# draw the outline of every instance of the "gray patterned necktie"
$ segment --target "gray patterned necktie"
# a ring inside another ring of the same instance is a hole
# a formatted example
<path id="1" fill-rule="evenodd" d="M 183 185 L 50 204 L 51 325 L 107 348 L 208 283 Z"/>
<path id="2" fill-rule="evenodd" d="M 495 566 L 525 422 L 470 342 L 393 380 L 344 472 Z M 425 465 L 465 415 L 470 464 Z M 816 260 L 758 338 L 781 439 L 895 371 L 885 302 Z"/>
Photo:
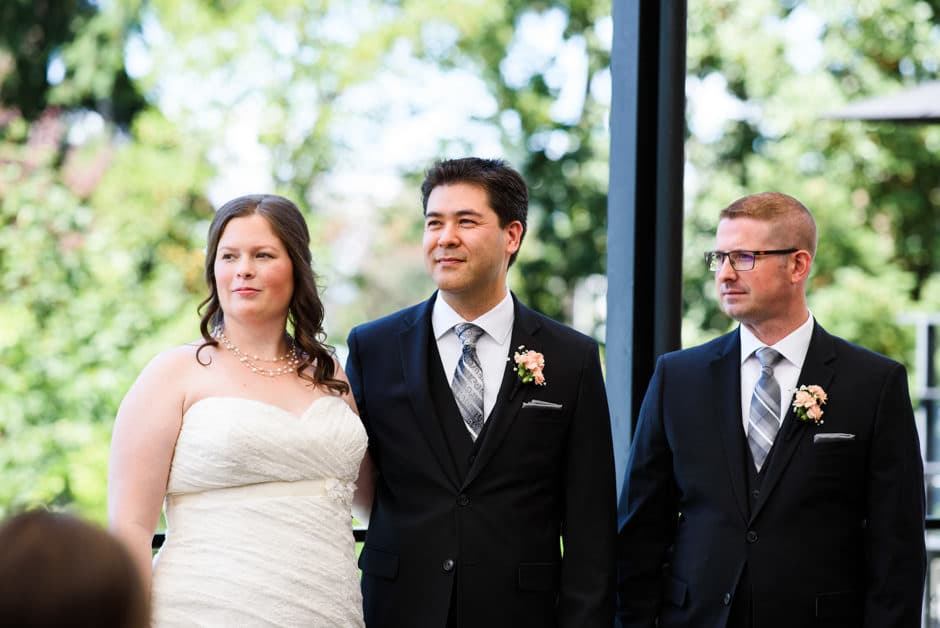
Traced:
<path id="1" fill-rule="evenodd" d="M 462 323 L 453 327 L 462 344 L 462 352 L 456 368 L 452 383 L 453 394 L 459 410 L 464 421 L 470 430 L 474 441 L 478 436 L 484 424 L 483 405 L 483 398 L 484 382 L 482 369 L 476 351 L 476 343 L 484 332 L 482 328 L 470 323 Z"/>
<path id="2" fill-rule="evenodd" d="M 763 347 L 756 352 L 756 356 L 761 366 L 761 374 L 756 384 L 750 405 L 749 414 L 748 444 L 757 470 L 760 471 L 772 446 L 780 425 L 780 387 L 773 375 L 774 366 L 783 358 L 778 352 L 768 347 Z"/>

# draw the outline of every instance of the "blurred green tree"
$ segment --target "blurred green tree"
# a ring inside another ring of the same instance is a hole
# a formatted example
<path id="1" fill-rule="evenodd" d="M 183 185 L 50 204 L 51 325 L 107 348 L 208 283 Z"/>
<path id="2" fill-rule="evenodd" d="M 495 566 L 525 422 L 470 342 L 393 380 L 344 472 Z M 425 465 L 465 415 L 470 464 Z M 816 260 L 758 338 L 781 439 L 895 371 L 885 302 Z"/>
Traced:
<path id="1" fill-rule="evenodd" d="M 128 75 L 123 62 L 124 45 L 128 34 L 138 28 L 139 2 L 135 0 L 113 4 L 109 12 L 100 11 L 97 2 L 86 0 L 43 1 L 9 0 L 0 5 L 0 50 L 4 50 L 3 63 L 0 67 L 0 100 L 4 107 L 15 108 L 27 121 L 33 121 L 45 113 L 51 104 L 96 111 L 118 125 L 127 125 L 146 104 Z"/>
<path id="2" fill-rule="evenodd" d="M 137 2 L 109 3 L 106 11 L 96 3 L 10 2 L 0 12 L 0 74 L 2 98 L 0 110 L 0 272 L 8 286 L 0 306 L 0 475 L 0 512 L 32 503 L 69 505 L 98 520 L 104 517 L 106 463 L 111 424 L 118 402 L 141 364 L 179 332 L 180 320 L 191 320 L 201 287 L 201 226 L 212 214 L 203 192 L 209 175 L 201 147 L 179 133 L 158 111 L 148 105 L 128 78 L 123 50 L 138 21 Z"/>

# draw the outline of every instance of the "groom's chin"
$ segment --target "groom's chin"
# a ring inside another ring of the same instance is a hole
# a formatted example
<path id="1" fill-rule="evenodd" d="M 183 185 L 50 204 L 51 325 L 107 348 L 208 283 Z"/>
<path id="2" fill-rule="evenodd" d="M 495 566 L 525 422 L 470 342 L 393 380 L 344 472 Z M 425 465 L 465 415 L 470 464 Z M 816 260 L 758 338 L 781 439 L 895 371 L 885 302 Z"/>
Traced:
<path id="1" fill-rule="evenodd" d="M 464 283 L 462 280 L 458 269 L 450 268 L 437 268 L 432 272 L 431 277 L 434 283 L 439 290 L 446 292 L 459 291 Z"/>

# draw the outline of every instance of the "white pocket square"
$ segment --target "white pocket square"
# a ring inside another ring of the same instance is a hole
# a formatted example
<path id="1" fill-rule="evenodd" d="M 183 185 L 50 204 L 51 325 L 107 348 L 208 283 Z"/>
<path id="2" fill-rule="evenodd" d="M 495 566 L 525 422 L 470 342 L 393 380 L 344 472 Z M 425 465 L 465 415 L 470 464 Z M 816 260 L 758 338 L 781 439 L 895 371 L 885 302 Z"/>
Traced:
<path id="1" fill-rule="evenodd" d="M 846 433 L 819 433 L 814 435 L 814 443 L 836 442 L 851 441 L 855 439 L 855 435 Z"/>
<path id="2" fill-rule="evenodd" d="M 528 408 L 530 407 L 548 409 L 559 410 L 563 408 L 563 404 L 551 402 L 535 399 L 531 400 L 523 403 L 522 408 Z"/>

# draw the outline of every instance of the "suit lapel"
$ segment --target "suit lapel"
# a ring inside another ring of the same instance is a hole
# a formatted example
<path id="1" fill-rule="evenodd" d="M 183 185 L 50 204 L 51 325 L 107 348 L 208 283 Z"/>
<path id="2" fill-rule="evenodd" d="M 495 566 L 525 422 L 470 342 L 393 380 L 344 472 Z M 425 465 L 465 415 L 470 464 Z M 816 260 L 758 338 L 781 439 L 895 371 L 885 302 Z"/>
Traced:
<path id="1" fill-rule="evenodd" d="M 411 400 L 414 412 L 414 419 L 425 436 L 447 477 L 454 486 L 459 486 L 458 474 L 443 434 L 432 399 L 429 387 L 429 370 L 428 351 L 431 330 L 430 317 L 435 296 L 425 302 L 413 321 L 406 321 L 400 337 L 400 347 L 405 384 Z"/>
<path id="2" fill-rule="evenodd" d="M 515 372 L 511 359 L 513 354 L 520 345 L 537 350 L 535 337 L 539 328 L 538 320 L 531 311 L 520 304 L 513 294 L 514 310 L 514 320 L 509 351 L 501 385 L 496 402 L 487 421 L 479 451 L 465 478 L 464 486 L 468 485 L 493 456 L 515 421 L 524 399 L 524 395 L 520 394 L 521 384 Z"/>
<path id="3" fill-rule="evenodd" d="M 743 425 L 741 413 L 740 382 L 740 333 L 736 331 L 727 335 L 725 342 L 721 345 L 718 354 L 711 364 L 713 380 L 712 390 L 716 391 L 715 406 L 716 419 L 719 426 L 727 466 L 735 499 L 743 520 L 747 520 L 748 516 L 747 490 L 745 474 L 747 470 L 742 463 L 746 458 L 744 448 Z"/>
<path id="4" fill-rule="evenodd" d="M 800 444 L 812 431 L 807 428 L 806 424 L 796 419 L 791 404 L 786 414 L 783 424 L 774 444 L 774 451 L 762 483 L 761 496 L 752 513 L 752 520 L 757 516 L 781 478 L 790 460 Z M 796 386 L 814 384 L 827 388 L 831 382 L 834 372 L 833 368 L 829 365 L 835 356 L 832 337 L 815 322 L 813 333 L 801 373 Z"/>

